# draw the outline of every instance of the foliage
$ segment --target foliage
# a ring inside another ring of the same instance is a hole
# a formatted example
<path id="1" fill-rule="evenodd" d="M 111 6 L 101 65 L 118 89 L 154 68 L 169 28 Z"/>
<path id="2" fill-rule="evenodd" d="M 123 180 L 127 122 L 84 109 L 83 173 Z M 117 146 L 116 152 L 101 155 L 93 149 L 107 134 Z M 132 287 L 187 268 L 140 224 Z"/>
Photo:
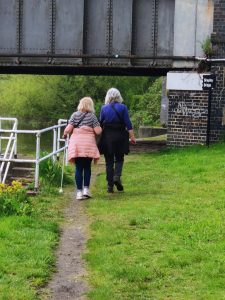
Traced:
<path id="1" fill-rule="evenodd" d="M 1 184 L 0 185 L 0 215 L 12 215 L 14 214 L 19 215 L 23 215 L 30 214 L 32 210 L 31 205 L 31 203 L 26 193 L 26 190 L 23 188 L 21 183 L 17 181 L 13 181 L 11 185 Z"/>
<path id="2" fill-rule="evenodd" d="M 36 198 L 31 198 L 32 202 L 32 212 L 30 216 L 19 216 L 15 215 L 9 216 L 1 216 L 0 221 L 0 299 L 36 300 L 41 298 L 41 289 L 46 284 L 49 279 L 51 274 L 55 269 L 55 249 L 58 244 L 59 236 L 59 223 L 62 222 L 63 214 L 62 212 L 69 197 L 54 194 L 54 195 L 49 194 L 47 195 L 39 194 Z"/>
<path id="3" fill-rule="evenodd" d="M 136 96 L 134 97 L 130 107 L 131 111 L 131 117 L 133 124 L 136 129 L 141 125 L 158 125 L 160 122 L 160 109 L 161 105 L 162 89 L 162 78 L 157 78 L 153 83 L 148 89 L 146 93 L 142 95 Z"/>
<path id="4" fill-rule="evenodd" d="M 44 183 L 49 185 L 52 186 L 60 186 L 61 182 L 62 172 L 62 164 L 58 161 L 53 161 L 53 159 L 52 158 L 48 158 L 40 163 L 40 167 L 39 172 L 41 178 Z M 63 182 L 65 184 L 72 183 L 71 173 L 71 169 L 67 167 L 64 167 Z M 43 157 L 49 154 L 47 153 L 49 152 L 42 152 L 41 156 Z"/>
<path id="5" fill-rule="evenodd" d="M 96 187 L 94 191 L 95 201 L 88 201 L 88 212 L 91 219 L 91 238 L 88 244 L 88 252 L 86 256 L 90 272 L 88 276 L 93 287 L 89 295 L 90 299 L 177 299 L 181 300 L 192 299 L 224 299 L 225 289 L 224 283 L 225 275 L 224 249 L 225 245 L 225 190 L 224 186 L 225 174 L 225 167 L 224 144 L 207 147 L 201 146 L 178 150 L 168 150 L 158 154 L 150 154 L 128 156 L 125 164 L 123 180 L 125 192 L 107 195 L 105 177 L 104 173 L 98 177 Z"/>
<path id="6" fill-rule="evenodd" d="M 199 73 L 210 72 L 211 68 L 211 63 L 205 60 L 201 60 L 198 64 L 197 71 Z"/>
<path id="7" fill-rule="evenodd" d="M 201 47 L 205 56 L 206 60 L 208 58 L 211 58 L 213 54 L 213 49 L 210 36 L 209 38 L 208 36 L 203 42 L 201 45 Z M 197 72 L 199 73 L 208 72 L 211 70 L 211 63 L 209 61 L 205 60 L 201 60 L 198 64 Z"/>
<path id="8" fill-rule="evenodd" d="M 201 46 L 204 53 L 207 58 L 210 58 L 212 56 L 213 52 L 212 44 L 211 42 L 211 38 L 208 36 L 204 41 Z"/>
<path id="9" fill-rule="evenodd" d="M 9 117 L 9 112 L 11 117 L 17 117 L 21 127 L 28 127 L 38 129 L 51 125 L 56 122 L 59 118 L 69 118 L 72 113 L 76 108 L 80 99 L 86 95 L 92 97 L 94 101 L 97 115 L 98 116 L 105 97 L 106 91 L 113 86 L 119 89 L 124 99 L 125 104 L 129 107 L 132 101 L 133 95 L 141 95 L 146 92 L 153 79 L 146 77 L 140 77 L 98 76 L 52 76 L 30 75 L 0 75 L 0 99 L 1 115 Z"/>

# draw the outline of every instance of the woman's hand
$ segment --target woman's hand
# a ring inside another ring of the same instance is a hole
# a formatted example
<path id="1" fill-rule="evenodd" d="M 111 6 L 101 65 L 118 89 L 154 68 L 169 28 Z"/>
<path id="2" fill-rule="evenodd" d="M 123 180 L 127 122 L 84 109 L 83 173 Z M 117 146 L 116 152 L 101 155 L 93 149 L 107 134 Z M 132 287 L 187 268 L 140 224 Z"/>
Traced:
<path id="1" fill-rule="evenodd" d="M 136 140 L 134 136 L 130 138 L 131 145 L 132 143 L 133 145 L 136 144 Z"/>
<path id="2" fill-rule="evenodd" d="M 73 130 L 74 127 L 72 126 L 74 125 L 68 124 L 64 131 L 62 138 L 65 139 L 67 138 L 68 134 L 70 134 Z"/>
<path id="3" fill-rule="evenodd" d="M 96 135 L 100 135 L 102 132 L 102 128 L 100 126 L 96 126 L 94 129 L 94 131 Z"/>
<path id="4" fill-rule="evenodd" d="M 129 136 L 131 144 L 136 144 L 136 141 L 133 130 L 129 130 Z"/>

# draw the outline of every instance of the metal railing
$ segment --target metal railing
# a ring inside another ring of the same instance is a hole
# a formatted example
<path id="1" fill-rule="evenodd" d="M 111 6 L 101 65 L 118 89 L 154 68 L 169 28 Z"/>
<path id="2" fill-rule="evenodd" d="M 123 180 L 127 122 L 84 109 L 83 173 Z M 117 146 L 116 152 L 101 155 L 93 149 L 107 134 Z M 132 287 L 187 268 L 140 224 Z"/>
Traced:
<path id="1" fill-rule="evenodd" d="M 60 152 L 65 151 L 65 155 L 63 159 L 65 159 L 65 164 L 68 164 L 68 137 L 66 140 L 61 138 L 61 129 L 67 125 L 67 120 L 61 118 L 58 122 L 58 125 L 53 126 L 39 130 L 17 130 L 18 122 L 16 118 L 4 118 L 0 117 L 0 183 L 5 183 L 8 173 L 9 167 L 11 162 L 28 163 L 35 164 L 34 189 L 38 191 L 39 183 L 39 166 L 41 162 L 51 157 L 55 162 L 59 157 Z M 19 159 L 17 156 L 17 134 L 32 134 L 36 135 L 36 153 L 34 159 Z M 53 143 L 52 152 L 45 155 L 46 156 L 41 157 L 41 151 L 40 147 L 41 143 L 41 135 L 49 131 L 53 131 Z M 2 121 L 14 121 L 13 129 L 2 129 Z M 5 150 L 3 156 L 1 156 L 2 146 L 2 139 L 7 139 L 9 140 Z M 5 134 L 9 133 L 10 135 L 7 137 L 3 137 L 1 133 Z M 62 142 L 65 145 L 60 146 Z M 9 150 L 11 145 L 11 151 Z M 14 159 L 12 157 L 14 153 Z M 6 162 L 7 166 L 5 167 Z"/>
<path id="2" fill-rule="evenodd" d="M 16 134 L 18 124 L 18 120 L 15 118 L 0 118 L 0 161 L 3 161 L 0 165 L 0 183 L 4 183 L 6 179 L 10 165 L 12 157 L 17 158 L 17 132 Z M 2 128 L 2 121 L 6 121 L 13 122 L 12 128 L 10 134 L 10 136 L 1 136 Z M 2 151 L 2 140 L 8 140 L 8 142 L 2 158 L 1 159 Z"/>

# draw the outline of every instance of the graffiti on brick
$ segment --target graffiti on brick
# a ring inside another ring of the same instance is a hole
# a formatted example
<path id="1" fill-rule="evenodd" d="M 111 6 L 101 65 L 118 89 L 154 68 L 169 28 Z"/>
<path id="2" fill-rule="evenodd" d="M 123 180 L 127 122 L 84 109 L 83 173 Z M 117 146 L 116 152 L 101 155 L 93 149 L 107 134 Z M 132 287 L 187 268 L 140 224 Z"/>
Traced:
<path id="1" fill-rule="evenodd" d="M 188 117 L 192 117 L 190 118 L 196 119 L 200 118 L 204 116 L 207 116 L 208 110 L 204 108 L 199 108 L 199 106 L 193 102 L 191 107 L 188 107 L 186 103 L 184 102 L 179 102 L 177 107 L 172 107 L 171 113 L 181 114 L 183 116 Z"/>

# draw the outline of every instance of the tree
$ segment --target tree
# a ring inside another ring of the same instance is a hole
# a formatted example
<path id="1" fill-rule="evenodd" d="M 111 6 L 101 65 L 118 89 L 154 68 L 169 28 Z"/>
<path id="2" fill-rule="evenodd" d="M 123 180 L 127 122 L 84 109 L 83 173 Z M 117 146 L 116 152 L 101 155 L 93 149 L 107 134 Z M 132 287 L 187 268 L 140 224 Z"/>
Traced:
<path id="1" fill-rule="evenodd" d="M 133 101 L 131 107 L 131 116 L 133 124 L 136 129 L 138 129 L 140 125 L 160 125 L 160 110 L 161 106 L 162 84 L 162 78 L 157 78 L 153 83 L 148 89 L 147 92 L 142 95 L 138 95 L 133 98 Z"/>
<path id="2" fill-rule="evenodd" d="M 149 77 L 131 77 L 109 76 L 53 76 L 31 75 L 2 75 L 0 78 L 0 98 L 1 116 L 13 117 L 17 117 L 19 120 L 20 127 L 37 129 L 52 125 L 60 118 L 64 118 L 68 119 L 77 106 L 81 98 L 85 96 L 91 96 L 94 101 L 97 116 L 99 115 L 100 109 L 104 102 L 105 95 L 107 90 L 112 87 L 117 87 L 120 91 L 125 103 L 131 111 L 132 118 L 136 126 L 143 122 L 151 124 L 157 121 L 159 117 L 159 113 L 161 88 L 161 82 Z"/>

